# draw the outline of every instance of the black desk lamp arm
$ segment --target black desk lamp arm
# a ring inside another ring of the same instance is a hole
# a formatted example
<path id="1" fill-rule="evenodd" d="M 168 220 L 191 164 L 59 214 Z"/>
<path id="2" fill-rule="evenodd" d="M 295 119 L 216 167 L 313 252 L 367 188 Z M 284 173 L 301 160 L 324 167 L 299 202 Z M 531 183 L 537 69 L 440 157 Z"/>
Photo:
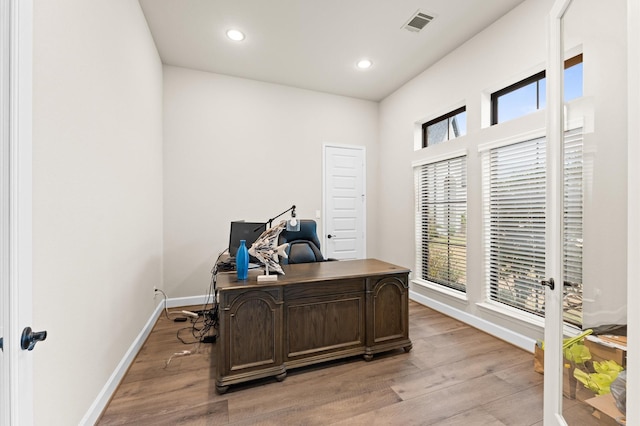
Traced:
<path id="1" fill-rule="evenodd" d="M 293 205 L 291 207 L 274 217 L 268 220 L 265 224 L 268 224 L 268 228 L 271 228 L 272 226 L 272 222 L 276 219 L 284 215 L 285 214 L 290 211 L 292 212 L 292 217 L 296 217 L 296 213 L 295 212 L 296 207 L 297 206 Z M 256 230 L 260 228 L 259 226 Z"/>

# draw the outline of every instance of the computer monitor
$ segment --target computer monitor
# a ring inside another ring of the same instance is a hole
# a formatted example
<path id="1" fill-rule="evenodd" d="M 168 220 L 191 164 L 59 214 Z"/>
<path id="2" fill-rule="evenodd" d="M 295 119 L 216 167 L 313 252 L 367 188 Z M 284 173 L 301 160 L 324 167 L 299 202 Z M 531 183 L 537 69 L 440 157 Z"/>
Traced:
<path id="1" fill-rule="evenodd" d="M 266 223 L 249 222 L 241 221 L 233 221 L 231 224 L 229 246 L 229 255 L 234 258 L 240 245 L 240 240 L 246 240 L 246 245 L 248 249 L 266 229 Z M 250 255 L 250 262 L 255 263 L 260 262 L 255 258 Z"/>

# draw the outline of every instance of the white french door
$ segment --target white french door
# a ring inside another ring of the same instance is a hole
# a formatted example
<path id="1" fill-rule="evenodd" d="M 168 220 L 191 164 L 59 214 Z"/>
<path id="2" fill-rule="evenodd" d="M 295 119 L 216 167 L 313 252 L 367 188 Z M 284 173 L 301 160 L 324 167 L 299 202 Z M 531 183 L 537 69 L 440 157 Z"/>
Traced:
<path id="1" fill-rule="evenodd" d="M 324 163 L 323 206 L 324 210 L 323 243 L 325 257 L 344 260 L 349 259 L 360 259 L 366 257 L 366 233 L 365 216 L 366 199 L 365 182 L 365 147 L 338 146 L 334 145 L 324 145 L 323 159 Z"/>
<path id="2" fill-rule="evenodd" d="M 0 0 L 0 196 L 2 204 L 0 209 L 0 337 L 2 341 L 2 350 L 0 354 L 0 425 L 31 425 L 33 420 L 31 353 L 21 348 L 22 330 L 31 323 L 31 160 L 31 115 L 32 11 L 33 5 L 31 0 Z"/>
<path id="3" fill-rule="evenodd" d="M 549 15 L 548 34 L 548 58 L 546 74 L 547 82 L 547 137 L 546 184 L 547 188 L 546 207 L 546 258 L 545 323 L 544 425 L 567 425 L 563 415 L 563 364 L 562 359 L 563 313 L 562 301 L 563 297 L 564 269 L 563 265 L 564 217 L 564 128 L 565 118 L 563 88 L 564 64 L 563 18 L 572 0 L 556 0 Z"/>
<path id="4" fill-rule="evenodd" d="M 10 189 L 9 176 L 9 63 L 10 5 L 8 1 L 2 0 L 0 4 L 0 127 L 2 131 L 0 135 L 0 280 L 0 338 L 2 349 L 0 353 L 0 424 L 10 424 L 10 389 L 9 384 L 10 366 L 8 353 L 9 349 L 9 263 L 9 210 L 9 195 Z"/>
<path id="5" fill-rule="evenodd" d="M 640 192 L 637 187 L 640 180 L 640 172 L 637 167 L 640 162 L 640 103 L 640 28 L 637 24 L 640 20 L 640 2 L 636 0 L 627 0 L 628 63 L 627 67 L 629 100 L 627 115 L 629 136 L 628 143 L 628 188 L 636 188 L 628 191 L 628 240 L 627 291 L 628 303 L 627 307 L 628 325 L 627 390 L 627 401 L 640 401 L 640 343 L 640 310 L 637 309 L 640 304 L 640 291 L 638 285 L 637 278 L 640 274 L 640 226 L 638 222 L 640 215 Z M 627 425 L 640 424 L 640 404 L 628 404 L 626 414 Z"/>
<path id="6" fill-rule="evenodd" d="M 547 78 L 547 155 L 546 250 L 546 278 L 547 286 L 545 292 L 545 340 L 544 413 L 544 425 L 567 425 L 562 413 L 563 397 L 562 393 L 563 379 L 562 350 L 563 324 L 562 306 L 563 278 L 563 214 L 564 210 L 563 181 L 563 135 L 564 131 L 563 86 L 564 52 L 562 26 L 562 19 L 572 0 L 557 0 L 552 7 L 549 18 Z"/>

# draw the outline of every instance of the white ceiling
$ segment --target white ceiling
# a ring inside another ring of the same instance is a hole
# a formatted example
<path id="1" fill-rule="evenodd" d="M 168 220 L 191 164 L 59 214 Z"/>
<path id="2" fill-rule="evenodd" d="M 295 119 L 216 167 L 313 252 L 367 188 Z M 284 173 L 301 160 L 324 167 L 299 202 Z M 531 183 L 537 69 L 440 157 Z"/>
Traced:
<path id="1" fill-rule="evenodd" d="M 183 67 L 369 100 L 379 101 L 512 9 L 524 0 L 139 0 L 147 20 L 163 63 Z M 401 28 L 418 9 L 436 18 L 418 33 Z M 224 35 L 228 28 L 236 28 L 247 34 L 243 42 L 232 42 Z M 355 63 L 364 56 L 373 61 L 373 67 L 365 71 L 356 69 Z"/>

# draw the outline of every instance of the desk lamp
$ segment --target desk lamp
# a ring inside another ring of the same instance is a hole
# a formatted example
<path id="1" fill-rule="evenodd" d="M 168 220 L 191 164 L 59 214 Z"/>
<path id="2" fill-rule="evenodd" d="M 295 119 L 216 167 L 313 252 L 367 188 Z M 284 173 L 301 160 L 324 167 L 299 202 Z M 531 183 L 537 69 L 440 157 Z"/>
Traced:
<path id="1" fill-rule="evenodd" d="M 280 217 L 290 211 L 291 211 L 291 219 L 286 222 L 286 230 L 296 232 L 300 231 L 300 226 L 299 222 L 296 218 L 296 205 L 291 205 L 293 206 L 274 217 L 267 220 L 263 225 L 268 225 L 267 230 L 272 227 L 272 222 L 276 219 Z M 260 229 L 261 225 L 254 230 L 254 232 Z"/>
<path id="2" fill-rule="evenodd" d="M 296 207 L 294 204 L 291 208 L 291 218 L 286 224 L 286 230 L 288 231 L 299 232 L 300 230 L 300 224 L 298 220 L 296 218 L 296 210 L 295 212 Z"/>

